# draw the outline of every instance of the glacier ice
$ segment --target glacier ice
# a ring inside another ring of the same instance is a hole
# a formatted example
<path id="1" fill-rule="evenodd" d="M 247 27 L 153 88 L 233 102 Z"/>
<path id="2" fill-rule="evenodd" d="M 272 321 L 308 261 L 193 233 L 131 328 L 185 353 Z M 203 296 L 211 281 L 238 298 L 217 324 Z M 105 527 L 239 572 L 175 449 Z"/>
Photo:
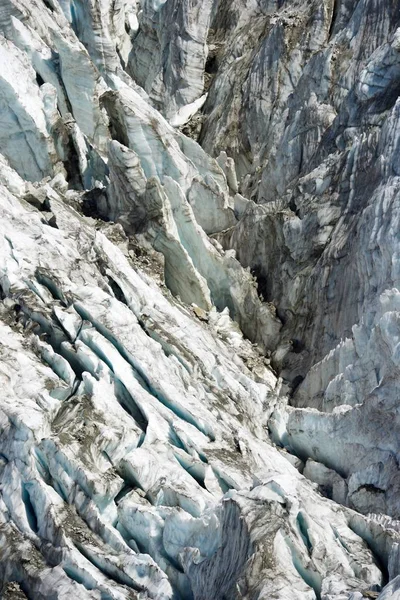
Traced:
<path id="1" fill-rule="evenodd" d="M 399 25 L 395 2 L 302 1 L 90 0 L 3 0 L 0 14 L 0 596 L 6 599 L 189 600 L 259 599 L 350 600 L 400 598 L 398 394 L 399 358 L 399 101 Z"/>

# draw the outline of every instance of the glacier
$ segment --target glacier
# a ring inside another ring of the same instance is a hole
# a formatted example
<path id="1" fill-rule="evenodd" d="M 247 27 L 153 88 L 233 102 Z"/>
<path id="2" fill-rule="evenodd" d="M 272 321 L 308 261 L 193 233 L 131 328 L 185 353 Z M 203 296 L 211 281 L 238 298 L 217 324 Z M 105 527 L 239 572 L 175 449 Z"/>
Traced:
<path id="1" fill-rule="evenodd" d="M 9 600 L 351 600 L 400 598 L 400 483 L 399 404 L 400 329 L 399 233 L 400 6 L 395 0 L 1 0 L 0 17 L 0 597 Z"/>

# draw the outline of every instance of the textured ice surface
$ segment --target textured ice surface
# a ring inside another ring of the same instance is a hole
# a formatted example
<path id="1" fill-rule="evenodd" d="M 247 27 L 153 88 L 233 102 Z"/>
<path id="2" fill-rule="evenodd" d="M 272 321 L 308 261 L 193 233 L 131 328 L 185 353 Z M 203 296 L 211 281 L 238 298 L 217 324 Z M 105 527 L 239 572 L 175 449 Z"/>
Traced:
<path id="1" fill-rule="evenodd" d="M 279 590 L 280 597 L 312 598 L 326 588 L 337 598 L 338 591 L 367 588 L 382 583 L 382 575 L 366 543 L 349 528 L 351 513 L 322 498 L 268 440 L 267 419 L 276 401 L 276 378 L 262 366 L 260 355 L 236 333 L 235 346 L 226 344 L 234 325 L 228 319 L 218 335 L 218 318 L 207 325 L 151 282 L 114 243 L 66 204 L 47 184 L 41 190 L 46 195 L 58 228 L 50 227 L 38 209 L 1 187 L 1 252 L 3 257 L 0 278 L 3 299 L 1 311 L 2 434 L 0 451 L 2 459 L 1 489 L 3 509 L 2 578 L 17 583 L 38 598 L 55 588 L 57 596 L 85 594 L 108 594 L 114 598 L 130 597 L 129 590 L 144 591 L 147 598 L 219 598 L 232 594 L 259 598 Z M 393 555 L 389 533 L 388 542 L 388 557 Z M 245 366 L 244 360 L 255 365 L 253 372 Z M 24 547 L 30 559 L 22 561 Z"/>
<path id="2" fill-rule="evenodd" d="M 399 40 L 396 3 L 360 2 L 146 1 L 3 0 L 0 12 L 0 591 L 3 598 L 206 600 L 358 600 L 379 595 L 382 600 L 399 596 L 400 564 L 398 402 L 400 316 L 398 252 Z M 184 135 L 196 121 L 201 126 L 200 143 Z"/>

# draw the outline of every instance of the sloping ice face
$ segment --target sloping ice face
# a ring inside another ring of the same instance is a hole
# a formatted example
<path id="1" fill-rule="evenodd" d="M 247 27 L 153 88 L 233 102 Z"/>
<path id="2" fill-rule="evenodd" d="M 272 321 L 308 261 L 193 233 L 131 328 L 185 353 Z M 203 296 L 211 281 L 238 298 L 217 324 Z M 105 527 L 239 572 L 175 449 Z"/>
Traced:
<path id="1" fill-rule="evenodd" d="M 3 599 L 54 600 L 354 600 L 400 598 L 399 403 L 399 259 L 398 166 L 399 10 L 395 2 L 207 0 L 2 0 L 0 12 L 0 592 Z"/>

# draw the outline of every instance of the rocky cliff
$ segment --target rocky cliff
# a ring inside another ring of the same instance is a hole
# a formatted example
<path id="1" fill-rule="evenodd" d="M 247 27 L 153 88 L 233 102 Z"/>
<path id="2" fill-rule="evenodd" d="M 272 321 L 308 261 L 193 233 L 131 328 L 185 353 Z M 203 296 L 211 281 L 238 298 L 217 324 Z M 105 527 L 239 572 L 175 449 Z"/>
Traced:
<path id="1" fill-rule="evenodd" d="M 0 10 L 0 595 L 6 600 L 102 600 L 351 600 L 400 598 L 400 280 L 400 136 L 400 4 L 390 0 L 2 0 Z"/>

